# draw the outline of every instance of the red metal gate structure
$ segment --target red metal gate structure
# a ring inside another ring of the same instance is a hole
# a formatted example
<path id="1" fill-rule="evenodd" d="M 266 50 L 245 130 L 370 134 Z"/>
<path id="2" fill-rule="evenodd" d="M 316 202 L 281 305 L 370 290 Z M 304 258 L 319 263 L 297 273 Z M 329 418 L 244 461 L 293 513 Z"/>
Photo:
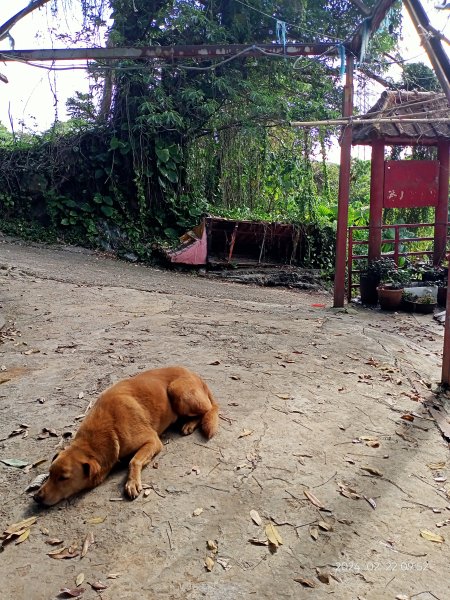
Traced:
<path id="1" fill-rule="evenodd" d="M 385 246 L 391 246 L 387 252 L 381 252 L 379 256 L 392 258 L 398 267 L 400 257 L 428 257 L 432 258 L 434 254 L 434 250 L 425 250 L 419 251 L 411 250 L 407 250 L 408 245 L 420 242 L 433 242 L 435 238 L 430 236 L 402 236 L 402 230 L 409 232 L 415 229 L 430 228 L 434 227 L 434 223 L 424 223 L 416 224 L 404 224 L 384 225 L 380 226 L 382 230 L 389 230 L 394 232 L 394 238 L 384 238 L 382 233 L 381 244 Z M 356 232 L 363 231 L 369 232 L 370 228 L 367 226 L 355 226 L 349 227 L 348 248 L 348 283 L 347 298 L 350 303 L 352 296 L 352 290 L 360 285 L 354 282 L 354 275 L 361 273 L 362 269 L 358 267 L 354 269 L 354 262 L 358 261 L 359 263 L 368 261 L 368 253 L 354 253 L 354 246 L 369 246 L 369 239 L 359 239 L 354 235 Z M 447 232 L 446 237 L 447 243 L 450 237 Z"/>

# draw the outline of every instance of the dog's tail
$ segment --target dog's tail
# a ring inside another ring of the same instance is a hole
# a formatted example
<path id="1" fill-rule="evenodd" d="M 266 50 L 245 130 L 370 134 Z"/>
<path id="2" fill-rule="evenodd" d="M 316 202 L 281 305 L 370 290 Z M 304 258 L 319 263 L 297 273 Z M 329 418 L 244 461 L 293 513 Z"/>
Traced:
<path id="1" fill-rule="evenodd" d="M 201 422 L 201 428 L 203 433 L 207 439 L 209 439 L 214 436 L 217 432 L 219 424 L 219 406 L 216 401 L 211 391 L 206 384 L 204 384 L 211 404 L 211 408 L 207 412 L 203 414 Z"/>

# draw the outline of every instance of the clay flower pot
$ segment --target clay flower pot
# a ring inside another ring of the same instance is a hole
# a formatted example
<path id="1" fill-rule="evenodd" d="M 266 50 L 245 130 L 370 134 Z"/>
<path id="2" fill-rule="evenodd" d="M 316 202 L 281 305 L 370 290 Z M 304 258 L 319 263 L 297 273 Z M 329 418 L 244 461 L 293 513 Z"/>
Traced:
<path id="1" fill-rule="evenodd" d="M 377 288 L 378 298 L 380 306 L 383 310 L 395 310 L 399 308 L 402 300 L 403 288 L 397 289 L 387 286 L 379 286 Z"/>

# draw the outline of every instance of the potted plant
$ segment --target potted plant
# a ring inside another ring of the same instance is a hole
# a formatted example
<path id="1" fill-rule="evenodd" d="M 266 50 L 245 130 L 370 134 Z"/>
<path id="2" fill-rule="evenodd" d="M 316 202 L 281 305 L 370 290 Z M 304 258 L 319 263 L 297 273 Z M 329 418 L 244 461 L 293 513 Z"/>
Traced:
<path id="1" fill-rule="evenodd" d="M 434 294 L 430 292 L 426 292 L 426 293 L 419 296 L 411 292 L 405 291 L 403 298 L 403 301 L 406 309 L 412 312 L 416 312 L 425 314 L 429 314 L 433 312 L 437 304 L 436 298 Z"/>
<path id="2" fill-rule="evenodd" d="M 402 270 L 394 269 L 386 274 L 380 284 L 377 288 L 378 298 L 380 306 L 383 310 L 395 310 L 401 305 L 405 284 L 409 283 L 409 272 Z"/>
<path id="3" fill-rule="evenodd" d="M 361 271 L 360 278 L 360 294 L 362 304 L 374 305 L 378 302 L 377 288 L 380 284 L 381 281 L 385 281 L 389 273 L 393 272 L 396 268 L 395 262 L 391 258 L 383 257 L 378 259 L 369 261 L 365 270 Z"/>

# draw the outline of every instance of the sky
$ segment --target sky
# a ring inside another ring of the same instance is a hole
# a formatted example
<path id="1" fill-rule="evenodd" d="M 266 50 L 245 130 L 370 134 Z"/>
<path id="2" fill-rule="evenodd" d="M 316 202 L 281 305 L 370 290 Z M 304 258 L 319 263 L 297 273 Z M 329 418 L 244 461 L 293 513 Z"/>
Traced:
<path id="1" fill-rule="evenodd" d="M 10 62 L 6 63 L 0 62 L 0 72 L 8 78 L 9 84 L 0 83 L 0 122 L 11 130 L 13 126 L 15 131 L 26 131 L 32 129 L 43 131 L 49 128 L 57 116 L 59 120 L 66 120 L 65 102 L 67 98 L 74 95 L 75 91 L 86 92 L 89 87 L 89 81 L 83 70 L 65 70 L 56 72 L 43 68 Z M 19 22 L 11 31 L 15 44 L 15 49 L 30 49 L 58 47 L 65 47 L 62 42 L 52 39 L 48 32 L 49 28 L 55 28 L 60 32 L 78 30 L 81 22 L 81 15 L 71 14 L 69 22 L 62 11 L 56 18 L 50 10 L 49 5 L 33 12 Z M 407 14 L 403 21 L 404 34 L 401 48 L 402 56 L 410 62 L 424 62 L 429 65 L 425 52 L 419 44 L 419 38 Z M 450 10 L 437 10 L 433 7 L 444 0 L 421 0 L 434 27 L 442 31 L 446 36 L 450 38 Z M 361 109 L 369 109 L 383 88 L 375 84 L 370 84 L 367 90 L 356 95 L 356 104 Z M 16 12 L 27 5 L 27 0 L 13 2 L 0 2 L 0 23 L 4 23 Z M 11 49 L 9 41 L 4 39 L 0 44 L 0 50 Z M 64 60 L 55 65 L 60 68 L 69 66 Z M 398 80 L 399 70 L 391 75 Z M 40 63 L 44 67 L 49 67 L 51 63 Z M 72 5 L 77 6 L 80 2 L 74 1 Z M 10 9 L 12 4 L 16 5 L 14 9 Z M 447 52 L 450 46 L 445 45 Z M 80 62 L 79 67 L 86 63 Z"/>

